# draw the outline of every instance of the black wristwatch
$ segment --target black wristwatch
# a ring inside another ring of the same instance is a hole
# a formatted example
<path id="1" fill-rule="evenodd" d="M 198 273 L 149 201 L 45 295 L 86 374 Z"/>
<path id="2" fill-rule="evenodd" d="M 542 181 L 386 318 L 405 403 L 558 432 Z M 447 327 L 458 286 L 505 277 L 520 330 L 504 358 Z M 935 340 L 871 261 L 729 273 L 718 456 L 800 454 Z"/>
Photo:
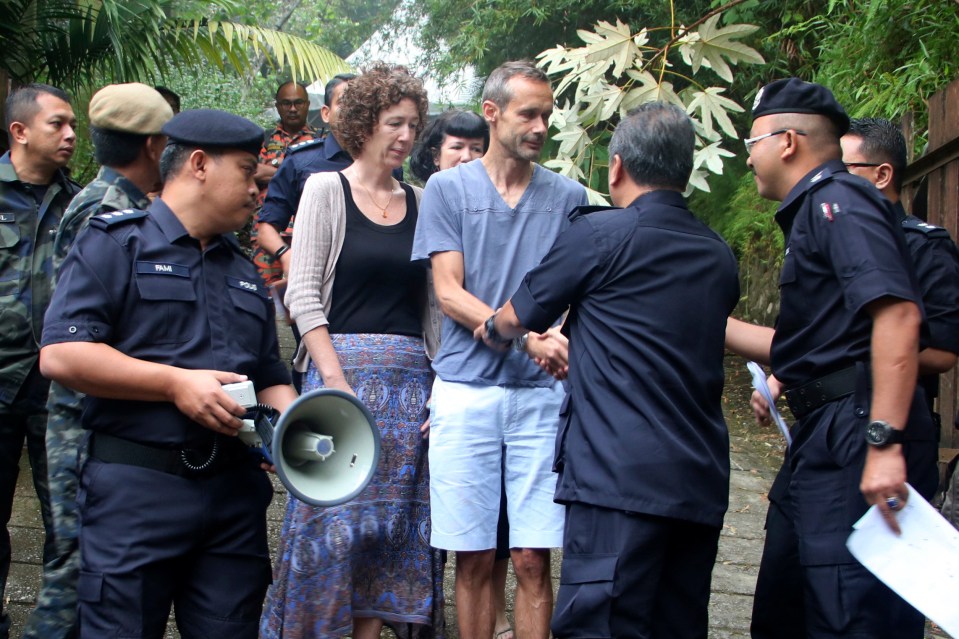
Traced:
<path id="1" fill-rule="evenodd" d="M 277 260 L 284 254 L 290 250 L 290 246 L 287 244 L 283 244 L 277 251 L 273 253 L 273 258 Z"/>
<path id="2" fill-rule="evenodd" d="M 490 341 L 499 344 L 506 344 L 511 342 L 512 340 L 503 338 L 497 331 L 495 325 L 496 312 L 484 322 L 485 332 L 485 338 Z"/>
<path id="3" fill-rule="evenodd" d="M 865 432 L 866 443 L 877 448 L 883 448 L 892 444 L 902 443 L 904 440 L 904 431 L 893 428 L 889 423 L 879 420 L 871 421 L 866 427 Z"/>

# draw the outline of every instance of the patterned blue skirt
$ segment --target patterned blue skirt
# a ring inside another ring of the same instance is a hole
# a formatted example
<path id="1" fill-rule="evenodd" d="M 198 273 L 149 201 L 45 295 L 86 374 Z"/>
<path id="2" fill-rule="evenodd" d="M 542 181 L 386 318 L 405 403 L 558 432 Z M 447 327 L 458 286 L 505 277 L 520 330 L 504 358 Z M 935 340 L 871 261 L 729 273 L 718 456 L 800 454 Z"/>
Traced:
<path id="1" fill-rule="evenodd" d="M 353 616 L 380 618 L 402 638 L 443 637 L 443 567 L 439 552 L 430 546 L 429 479 L 426 442 L 418 431 L 428 415 L 426 404 L 433 378 L 421 339 L 395 335 L 373 334 L 331 335 L 347 382 L 371 411 L 380 430 L 382 449 L 378 467 L 369 486 L 358 497 L 338 507 L 316 508 L 289 496 L 274 574 L 261 623 L 261 639 L 298 639 L 347 636 L 351 633 Z M 312 363 L 303 384 L 304 393 L 324 385 Z"/>

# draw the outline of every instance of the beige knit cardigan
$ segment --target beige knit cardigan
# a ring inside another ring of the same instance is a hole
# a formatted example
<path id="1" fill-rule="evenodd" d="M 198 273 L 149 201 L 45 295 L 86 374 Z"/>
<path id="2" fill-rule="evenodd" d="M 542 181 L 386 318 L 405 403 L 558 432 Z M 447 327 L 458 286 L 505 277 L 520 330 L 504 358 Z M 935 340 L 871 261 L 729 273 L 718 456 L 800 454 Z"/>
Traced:
<path id="1" fill-rule="evenodd" d="M 327 315 L 332 303 L 332 292 L 336 265 L 344 242 L 346 222 L 345 194 L 337 172 L 325 172 L 312 175 L 306 182 L 296 215 L 285 303 L 301 335 L 321 326 L 328 325 Z M 439 347 L 442 316 L 433 287 L 432 270 L 427 268 L 427 293 L 422 311 L 423 337 L 427 356 L 432 359 Z M 302 372 L 307 370 L 310 357 L 302 341 L 294 359 L 295 370 Z M 422 189 L 412 186 L 418 206 L 422 193 Z"/>

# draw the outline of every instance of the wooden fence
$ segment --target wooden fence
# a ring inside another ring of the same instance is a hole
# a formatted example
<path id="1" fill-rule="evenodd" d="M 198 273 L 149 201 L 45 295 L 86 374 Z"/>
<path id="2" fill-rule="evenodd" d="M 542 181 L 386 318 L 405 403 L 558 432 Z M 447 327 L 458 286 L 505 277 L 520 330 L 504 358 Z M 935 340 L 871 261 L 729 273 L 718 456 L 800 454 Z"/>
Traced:
<path id="1" fill-rule="evenodd" d="M 910 163 L 906 171 L 905 180 L 907 203 L 921 203 L 923 196 L 920 190 L 924 185 L 927 222 L 946 228 L 954 239 L 959 239 L 959 164 L 959 80 L 956 80 L 929 99 L 929 142 L 927 152 Z M 959 431 L 952 424 L 959 403 L 956 368 L 940 377 L 940 393 L 938 410 L 944 420 L 940 442 L 941 452 L 940 459 L 945 462 L 959 453 Z"/>

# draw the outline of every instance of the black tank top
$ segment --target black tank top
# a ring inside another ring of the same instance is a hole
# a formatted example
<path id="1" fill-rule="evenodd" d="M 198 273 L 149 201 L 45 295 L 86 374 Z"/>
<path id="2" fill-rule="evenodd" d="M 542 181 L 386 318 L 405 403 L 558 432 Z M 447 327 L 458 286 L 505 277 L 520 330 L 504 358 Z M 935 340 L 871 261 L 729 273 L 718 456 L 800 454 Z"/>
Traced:
<path id="1" fill-rule="evenodd" d="M 330 333 L 345 334 L 372 333 L 422 336 L 421 310 L 425 293 L 425 265 L 410 261 L 417 216 L 417 207 L 414 192 L 409 185 L 401 183 L 406 197 L 406 217 L 396 225 L 380 225 L 372 221 L 361 212 L 354 201 L 348 180 L 339 173 L 346 201 L 346 223 L 344 243 L 337 262 L 328 316 Z"/>

